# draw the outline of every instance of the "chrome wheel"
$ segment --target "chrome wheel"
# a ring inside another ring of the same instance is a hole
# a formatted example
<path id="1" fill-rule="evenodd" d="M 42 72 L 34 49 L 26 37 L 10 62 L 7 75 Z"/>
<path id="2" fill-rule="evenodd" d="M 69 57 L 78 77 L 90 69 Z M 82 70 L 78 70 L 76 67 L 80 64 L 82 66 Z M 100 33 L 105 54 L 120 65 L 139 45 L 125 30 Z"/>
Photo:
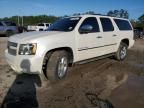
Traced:
<path id="1" fill-rule="evenodd" d="M 68 61 L 66 57 L 62 57 L 59 62 L 58 67 L 58 76 L 60 79 L 64 77 L 66 73 L 68 66 Z"/>
<path id="2" fill-rule="evenodd" d="M 123 59 L 126 57 L 127 52 L 127 48 L 124 46 L 123 46 L 120 52 L 120 58 Z"/>

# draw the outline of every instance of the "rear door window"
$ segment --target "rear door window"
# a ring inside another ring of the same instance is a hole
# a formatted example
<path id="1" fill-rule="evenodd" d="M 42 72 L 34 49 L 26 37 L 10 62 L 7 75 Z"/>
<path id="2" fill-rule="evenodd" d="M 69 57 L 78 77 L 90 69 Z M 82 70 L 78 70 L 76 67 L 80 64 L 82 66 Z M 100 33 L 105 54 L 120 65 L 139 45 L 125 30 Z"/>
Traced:
<path id="1" fill-rule="evenodd" d="M 132 28 L 130 24 L 127 20 L 115 19 L 114 20 L 117 25 L 120 31 L 121 30 L 132 30 Z"/>
<path id="2" fill-rule="evenodd" d="M 104 32 L 114 31 L 114 27 L 110 19 L 108 18 L 100 18 L 100 19 L 102 26 Z"/>

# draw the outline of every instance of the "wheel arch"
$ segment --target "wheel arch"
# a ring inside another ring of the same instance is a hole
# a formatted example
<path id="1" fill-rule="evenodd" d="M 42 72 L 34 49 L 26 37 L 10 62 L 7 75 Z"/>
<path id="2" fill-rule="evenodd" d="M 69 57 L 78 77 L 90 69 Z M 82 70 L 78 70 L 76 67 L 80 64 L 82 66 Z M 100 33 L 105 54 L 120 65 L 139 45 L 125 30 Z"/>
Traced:
<path id="1" fill-rule="evenodd" d="M 122 38 L 121 42 L 124 43 L 129 47 L 129 39 L 127 38 L 123 39 Z"/>
<path id="2" fill-rule="evenodd" d="M 55 48 L 50 50 L 46 52 L 43 60 L 43 64 L 42 68 L 44 75 L 46 75 L 45 71 L 46 73 L 46 66 L 49 59 L 52 53 L 56 51 L 60 51 L 63 50 L 67 52 L 68 53 L 69 61 L 69 66 L 72 66 L 73 64 L 74 56 L 72 48 L 68 47 L 62 47 L 58 48 Z"/>
<path id="3" fill-rule="evenodd" d="M 54 51 L 58 51 L 63 50 L 67 52 L 70 60 L 70 63 L 73 63 L 74 58 L 74 54 L 72 48 L 68 47 L 61 47 L 57 48 L 54 48 L 50 50 L 45 53 L 45 57 L 47 55 L 51 55 Z"/>

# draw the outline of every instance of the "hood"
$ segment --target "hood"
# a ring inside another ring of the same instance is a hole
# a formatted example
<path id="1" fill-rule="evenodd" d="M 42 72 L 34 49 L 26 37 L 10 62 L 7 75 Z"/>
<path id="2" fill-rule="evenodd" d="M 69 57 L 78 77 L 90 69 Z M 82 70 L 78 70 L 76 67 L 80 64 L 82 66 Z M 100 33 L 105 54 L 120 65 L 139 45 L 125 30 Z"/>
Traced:
<path id="1" fill-rule="evenodd" d="M 36 31 L 32 32 L 26 32 L 21 34 L 17 34 L 10 37 L 9 40 L 13 42 L 21 42 L 33 40 L 39 38 L 41 38 L 47 36 L 53 36 L 54 35 L 63 33 L 64 32 L 54 31 L 43 31 L 37 32 L 39 31 Z"/>

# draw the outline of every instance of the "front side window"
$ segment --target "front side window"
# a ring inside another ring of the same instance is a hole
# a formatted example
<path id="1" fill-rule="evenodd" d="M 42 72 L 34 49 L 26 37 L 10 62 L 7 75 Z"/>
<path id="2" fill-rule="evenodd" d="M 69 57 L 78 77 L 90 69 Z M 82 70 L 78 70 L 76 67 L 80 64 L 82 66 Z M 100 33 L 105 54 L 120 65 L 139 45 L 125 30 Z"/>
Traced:
<path id="1" fill-rule="evenodd" d="M 48 31 L 61 31 L 68 32 L 74 30 L 74 29 L 78 23 L 81 18 L 82 17 L 71 17 L 69 18 L 63 18 L 58 20 L 53 24 L 49 27 Z"/>
<path id="2" fill-rule="evenodd" d="M 121 30 L 132 30 L 132 27 L 131 27 L 129 22 L 127 20 L 115 19 L 114 20 L 117 25 L 120 31 Z"/>
<path id="3" fill-rule="evenodd" d="M 110 19 L 108 18 L 100 18 L 100 19 L 102 26 L 104 32 L 114 31 L 114 28 L 112 23 Z"/>
<path id="4" fill-rule="evenodd" d="M 93 27 L 92 28 L 91 33 L 95 32 L 99 32 L 100 30 L 99 31 L 99 26 L 96 18 L 94 17 L 90 17 L 85 19 L 80 27 L 80 28 L 85 25 L 89 25 Z"/>

